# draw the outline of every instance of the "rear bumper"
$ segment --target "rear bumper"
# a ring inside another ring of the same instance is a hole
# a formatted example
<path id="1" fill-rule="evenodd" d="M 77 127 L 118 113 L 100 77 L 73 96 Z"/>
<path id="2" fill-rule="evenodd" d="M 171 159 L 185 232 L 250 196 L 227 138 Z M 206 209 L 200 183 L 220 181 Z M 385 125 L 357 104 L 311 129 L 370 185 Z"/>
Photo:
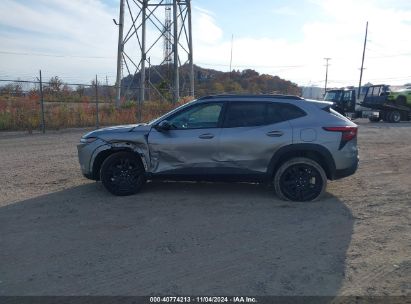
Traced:
<path id="1" fill-rule="evenodd" d="M 354 174 L 357 171 L 358 167 L 358 162 L 359 164 L 358 158 L 357 160 L 351 167 L 344 169 L 336 170 L 334 174 L 333 179 L 334 180 L 340 179 Z"/>

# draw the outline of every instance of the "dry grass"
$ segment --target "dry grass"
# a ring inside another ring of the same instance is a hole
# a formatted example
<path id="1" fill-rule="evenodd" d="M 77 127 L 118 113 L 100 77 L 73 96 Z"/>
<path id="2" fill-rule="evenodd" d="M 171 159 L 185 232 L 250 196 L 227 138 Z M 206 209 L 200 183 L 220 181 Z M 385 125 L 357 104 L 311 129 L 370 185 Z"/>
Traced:
<path id="1" fill-rule="evenodd" d="M 39 98 L 35 94 L 23 97 L 0 96 L 0 131 L 13 130 L 26 130 L 31 133 L 32 130 L 39 129 L 41 125 L 41 110 Z M 45 103 L 45 124 L 47 129 L 57 129 L 75 127 L 87 127 L 96 125 L 96 106 L 94 102 L 90 102 L 87 98 L 83 98 L 80 102 L 72 103 L 59 102 Z M 137 105 L 133 102 L 129 101 L 123 102 L 120 108 L 116 109 L 112 103 L 103 103 L 99 104 L 99 122 L 101 126 L 136 123 Z M 177 104 L 172 104 L 167 102 L 151 101 L 146 101 L 143 105 L 141 111 L 141 122 L 147 122 L 171 110 L 176 107 L 193 99 L 189 97 L 184 97 Z"/>

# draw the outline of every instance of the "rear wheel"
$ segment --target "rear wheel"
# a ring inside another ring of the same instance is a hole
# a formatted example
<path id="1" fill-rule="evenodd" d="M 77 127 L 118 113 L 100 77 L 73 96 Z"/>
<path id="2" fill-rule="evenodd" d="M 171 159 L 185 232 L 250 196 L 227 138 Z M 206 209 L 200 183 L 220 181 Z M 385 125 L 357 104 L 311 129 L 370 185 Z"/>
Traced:
<path id="1" fill-rule="evenodd" d="M 325 191 L 327 182 L 327 178 L 323 168 L 318 163 L 311 159 L 302 157 L 296 157 L 298 158 L 293 158 L 283 163 L 276 172 L 274 178 L 274 187 L 277 194 L 280 198 L 286 200 L 303 202 L 304 201 L 311 201 L 319 199 Z"/>
<path id="2" fill-rule="evenodd" d="M 397 123 L 401 121 L 401 113 L 399 111 L 396 110 L 392 111 L 389 115 L 389 121 L 393 123 Z"/>
<path id="3" fill-rule="evenodd" d="M 134 194 L 138 192 L 145 183 L 145 170 L 140 158 L 135 153 L 123 151 L 110 155 L 103 163 L 101 168 L 100 177 L 101 180 L 106 189 L 114 195 L 123 196 Z"/>

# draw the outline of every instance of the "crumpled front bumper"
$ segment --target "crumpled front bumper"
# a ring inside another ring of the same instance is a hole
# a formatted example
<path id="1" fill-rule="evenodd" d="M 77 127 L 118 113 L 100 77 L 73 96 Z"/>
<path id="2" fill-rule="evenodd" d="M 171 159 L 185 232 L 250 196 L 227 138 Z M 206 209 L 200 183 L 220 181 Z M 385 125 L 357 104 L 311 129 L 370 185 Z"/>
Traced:
<path id="1" fill-rule="evenodd" d="M 106 142 L 100 139 L 98 139 L 91 143 L 81 143 L 77 145 L 78 155 L 81 171 L 84 176 L 89 179 L 94 179 L 93 174 L 93 170 L 92 166 L 98 151 L 106 149 L 110 147 Z"/>

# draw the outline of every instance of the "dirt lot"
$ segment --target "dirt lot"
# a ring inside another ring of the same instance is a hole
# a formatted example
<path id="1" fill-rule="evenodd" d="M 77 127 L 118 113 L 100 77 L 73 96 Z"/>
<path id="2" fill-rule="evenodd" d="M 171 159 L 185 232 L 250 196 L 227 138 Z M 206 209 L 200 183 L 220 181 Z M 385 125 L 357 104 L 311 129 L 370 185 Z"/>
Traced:
<path id="1" fill-rule="evenodd" d="M 357 174 L 344 180 L 331 182 L 324 200 L 313 203 L 287 203 L 276 199 L 271 190 L 259 185 L 248 184 L 172 183 L 149 183 L 139 195 L 119 198 L 108 194 L 99 183 L 88 181 L 81 176 L 76 154 L 76 144 L 84 130 L 60 131 L 44 135 L 0 134 L 0 295 L 227 295 L 411 295 L 411 123 L 392 124 L 360 122 L 359 142 L 361 163 Z"/>

